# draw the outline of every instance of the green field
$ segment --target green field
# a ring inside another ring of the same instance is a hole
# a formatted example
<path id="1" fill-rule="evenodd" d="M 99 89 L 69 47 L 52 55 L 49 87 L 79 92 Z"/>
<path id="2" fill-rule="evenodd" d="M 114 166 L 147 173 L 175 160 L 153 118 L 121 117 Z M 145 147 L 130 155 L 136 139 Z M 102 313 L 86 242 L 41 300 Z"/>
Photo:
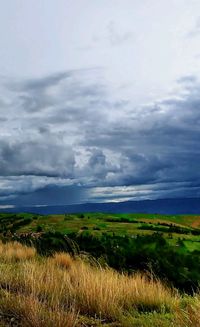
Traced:
<path id="1" fill-rule="evenodd" d="M 189 251 L 200 250 L 200 215 L 178 215 L 174 216 L 170 215 L 134 214 L 115 214 L 93 213 L 76 214 L 54 215 L 49 215 L 45 216 L 21 213 L 19 214 L 2 214 L 0 216 L 0 232 L 5 235 L 5 234 L 10 232 L 19 234 L 33 232 L 59 232 L 63 234 L 69 234 L 74 232 L 79 234 L 88 231 L 93 235 L 97 236 L 106 233 L 114 235 L 135 237 L 137 235 L 145 235 L 157 232 L 162 234 L 171 245 L 178 246 L 177 242 L 181 239 L 184 243 L 185 246 Z"/>
<path id="2" fill-rule="evenodd" d="M 1 235 L 17 234 L 45 232 L 58 232 L 62 234 L 70 234 L 73 232 L 77 234 L 85 233 L 87 231 L 92 235 L 97 237 L 105 233 L 111 235 L 135 237 L 138 235 L 150 235 L 156 232 L 161 233 L 170 245 L 177 247 L 179 244 L 180 240 L 182 240 L 186 250 L 191 251 L 200 250 L 200 215 L 178 215 L 174 216 L 170 215 L 146 214 L 116 214 L 94 213 L 75 214 L 55 215 L 46 215 L 48 216 L 24 213 L 16 214 L 0 213 L 0 231 Z"/>

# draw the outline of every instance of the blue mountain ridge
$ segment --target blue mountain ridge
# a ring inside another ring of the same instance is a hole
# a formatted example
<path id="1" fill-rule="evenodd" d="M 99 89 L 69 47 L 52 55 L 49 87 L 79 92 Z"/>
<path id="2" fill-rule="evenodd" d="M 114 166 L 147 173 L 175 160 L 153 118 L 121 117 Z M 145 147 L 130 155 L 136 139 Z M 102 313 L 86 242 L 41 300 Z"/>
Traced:
<path id="1" fill-rule="evenodd" d="M 1 208 L 0 212 L 29 212 L 37 214 L 55 214 L 76 213 L 93 212 L 116 213 L 133 213 L 166 214 L 200 214 L 200 198 L 175 198 L 173 199 L 164 199 L 148 200 L 132 201 L 120 202 L 98 203 L 89 203 L 66 205 L 40 206 L 20 207 L 6 208 Z"/>

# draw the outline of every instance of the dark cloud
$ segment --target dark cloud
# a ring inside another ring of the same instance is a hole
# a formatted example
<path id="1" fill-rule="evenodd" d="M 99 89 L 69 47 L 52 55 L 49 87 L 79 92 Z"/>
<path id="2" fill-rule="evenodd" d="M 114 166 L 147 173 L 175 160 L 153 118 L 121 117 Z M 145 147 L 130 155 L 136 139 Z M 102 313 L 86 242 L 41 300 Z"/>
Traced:
<path id="1" fill-rule="evenodd" d="M 70 147 L 66 145 L 53 143 L 49 140 L 40 140 L 36 141 L 26 141 L 15 143 L 10 144 L 5 142 L 0 143 L 0 168 L 1 176 L 11 176 L 30 175 L 43 176 L 56 177 L 60 177 L 73 178 L 73 171 L 75 162 L 74 157 L 73 151 Z"/>
<path id="2" fill-rule="evenodd" d="M 73 188 L 75 202 L 75 189 L 77 189 L 77 201 L 89 200 L 148 197 L 187 196 L 195 196 L 199 194 L 200 186 L 200 172 L 199 168 L 200 152 L 199 148 L 200 130 L 200 84 L 196 76 L 187 76 L 178 80 L 180 92 L 174 96 L 158 101 L 154 104 L 136 108 L 133 104 L 125 100 L 117 100 L 112 98 L 99 77 L 95 80 L 91 71 L 71 71 L 38 79 L 19 81 L 2 81 L 4 98 L 0 110 L 0 177 L 1 201 L 13 201 L 19 202 L 26 199 L 39 201 L 39 197 L 50 203 L 53 190 L 60 190 Z M 73 200 L 64 192 L 66 200 L 69 204 Z M 128 187 L 131 192 L 123 191 L 123 187 Z M 121 188 L 121 192 L 114 193 L 116 188 Z M 100 187 L 100 193 L 93 191 Z"/>

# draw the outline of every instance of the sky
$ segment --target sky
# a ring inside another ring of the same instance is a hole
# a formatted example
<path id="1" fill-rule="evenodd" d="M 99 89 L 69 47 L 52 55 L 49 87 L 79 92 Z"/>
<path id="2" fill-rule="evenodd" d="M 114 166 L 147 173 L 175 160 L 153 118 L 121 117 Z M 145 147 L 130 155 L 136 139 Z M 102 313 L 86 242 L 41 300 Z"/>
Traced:
<path id="1" fill-rule="evenodd" d="M 0 0 L 0 206 L 17 205 L 55 205 L 90 202 L 103 202 L 181 197 L 200 197 L 200 4 L 198 0 L 39 0 Z"/>

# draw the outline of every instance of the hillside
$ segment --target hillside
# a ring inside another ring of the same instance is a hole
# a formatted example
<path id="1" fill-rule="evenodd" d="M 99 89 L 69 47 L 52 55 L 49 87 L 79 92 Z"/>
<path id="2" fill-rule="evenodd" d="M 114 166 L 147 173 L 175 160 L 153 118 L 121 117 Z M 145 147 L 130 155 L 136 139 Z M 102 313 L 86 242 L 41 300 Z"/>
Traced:
<path id="1" fill-rule="evenodd" d="M 57 251 L 64 251 L 74 255 L 81 255 L 86 253 L 93 257 L 104 265 L 106 264 L 120 272 L 130 273 L 141 272 L 150 272 L 170 285 L 190 294 L 198 289 L 200 281 L 200 216 L 196 215 L 167 215 L 133 214 L 116 214 L 94 213 L 55 215 L 39 215 L 27 213 L 14 214 L 10 213 L 0 213 L 0 237 L 4 242 L 17 241 L 30 246 L 34 246 L 40 255 L 50 256 Z"/>
<path id="2" fill-rule="evenodd" d="M 65 253 L 56 253 L 50 257 L 40 257 L 34 249 L 15 242 L 6 244 L 0 243 L 0 263 L 1 267 L 0 274 L 1 295 L 0 304 L 0 320 L 1 326 L 49 327 L 73 327 L 97 326 L 118 327 L 168 327 L 172 326 L 181 327 L 199 327 L 200 298 L 198 294 L 191 296 L 180 294 L 177 290 L 169 288 L 153 277 L 137 273 L 129 275 L 119 273 L 107 267 L 103 267 L 97 262 L 85 256 L 78 256 L 72 257 Z"/>

